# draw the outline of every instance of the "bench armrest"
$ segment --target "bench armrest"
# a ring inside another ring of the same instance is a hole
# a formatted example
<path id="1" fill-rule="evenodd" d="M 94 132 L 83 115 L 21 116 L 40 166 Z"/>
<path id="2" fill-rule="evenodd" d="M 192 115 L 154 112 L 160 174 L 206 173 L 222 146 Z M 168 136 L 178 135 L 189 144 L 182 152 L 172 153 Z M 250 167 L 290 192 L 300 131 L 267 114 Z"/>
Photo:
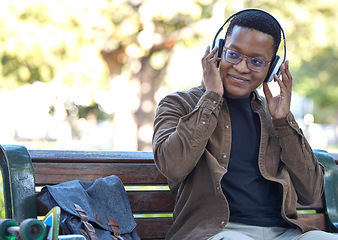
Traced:
<path id="1" fill-rule="evenodd" d="M 335 161 L 332 157 L 328 152 L 324 150 L 314 149 L 314 152 L 316 156 L 318 161 L 325 167 L 325 175 L 324 196 L 327 214 L 329 228 L 330 232 L 338 232 L 338 198 L 337 194 L 338 188 L 338 171 L 336 166 Z"/>
<path id="2" fill-rule="evenodd" d="M 2 172 L 4 192 L 5 208 L 6 218 L 10 218 L 20 222 L 28 218 L 36 218 L 37 214 L 34 175 L 33 167 L 29 153 L 25 147 L 17 145 L 0 145 L 0 167 Z"/>

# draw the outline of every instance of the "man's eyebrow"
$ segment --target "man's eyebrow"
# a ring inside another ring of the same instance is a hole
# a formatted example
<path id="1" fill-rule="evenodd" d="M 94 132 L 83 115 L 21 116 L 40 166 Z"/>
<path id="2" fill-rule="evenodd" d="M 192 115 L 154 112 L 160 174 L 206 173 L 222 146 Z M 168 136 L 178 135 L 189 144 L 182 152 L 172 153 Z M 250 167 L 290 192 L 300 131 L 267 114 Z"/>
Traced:
<path id="1" fill-rule="evenodd" d="M 267 58 L 268 57 L 263 54 L 259 53 L 254 53 L 249 55 L 248 56 L 256 58 L 261 58 L 266 60 Z M 245 53 L 242 53 L 240 47 L 239 47 L 235 44 L 231 44 L 227 47 L 225 46 L 223 47 L 228 48 L 230 47 L 237 51 L 238 51 L 238 52 L 243 54 Z"/>

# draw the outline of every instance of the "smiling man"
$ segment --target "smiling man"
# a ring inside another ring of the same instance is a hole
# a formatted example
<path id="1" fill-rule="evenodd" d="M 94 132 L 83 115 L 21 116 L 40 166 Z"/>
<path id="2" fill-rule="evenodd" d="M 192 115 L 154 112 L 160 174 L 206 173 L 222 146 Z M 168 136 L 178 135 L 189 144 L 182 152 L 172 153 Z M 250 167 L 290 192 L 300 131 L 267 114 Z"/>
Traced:
<path id="1" fill-rule="evenodd" d="M 274 78 L 280 88 L 280 95 L 273 97 L 265 80 L 275 58 L 281 38 L 281 27 L 274 17 L 262 10 L 250 9 L 238 13 L 231 19 L 219 57 L 217 45 L 212 51 L 208 46 L 202 59 L 203 75 L 202 85 L 186 91 L 177 92 L 166 97 L 159 103 L 154 122 L 153 151 L 157 167 L 167 177 L 170 189 L 175 199 L 174 222 L 165 239 L 210 239 L 214 240 L 227 239 L 304 239 L 336 239 L 336 236 L 317 230 L 297 219 L 296 203 L 307 205 L 316 201 L 322 194 L 324 182 L 324 169 L 317 161 L 308 143 L 290 111 L 292 80 L 288 60 L 280 66 L 281 79 L 275 73 Z M 256 89 L 263 83 L 264 97 L 259 95 Z"/>

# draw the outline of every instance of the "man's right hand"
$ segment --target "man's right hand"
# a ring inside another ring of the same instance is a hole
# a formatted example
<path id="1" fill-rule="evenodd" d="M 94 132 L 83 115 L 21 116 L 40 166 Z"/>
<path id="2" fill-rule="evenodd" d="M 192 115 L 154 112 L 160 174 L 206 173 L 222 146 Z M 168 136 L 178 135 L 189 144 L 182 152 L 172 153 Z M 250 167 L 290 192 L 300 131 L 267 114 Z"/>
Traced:
<path id="1" fill-rule="evenodd" d="M 221 78 L 220 73 L 216 65 L 217 61 L 218 63 L 222 59 L 216 56 L 218 49 L 217 45 L 210 53 L 210 46 L 208 46 L 204 55 L 201 61 L 202 62 L 203 72 L 203 81 L 205 86 L 207 90 L 211 90 L 223 95 L 224 92 L 223 85 Z"/>

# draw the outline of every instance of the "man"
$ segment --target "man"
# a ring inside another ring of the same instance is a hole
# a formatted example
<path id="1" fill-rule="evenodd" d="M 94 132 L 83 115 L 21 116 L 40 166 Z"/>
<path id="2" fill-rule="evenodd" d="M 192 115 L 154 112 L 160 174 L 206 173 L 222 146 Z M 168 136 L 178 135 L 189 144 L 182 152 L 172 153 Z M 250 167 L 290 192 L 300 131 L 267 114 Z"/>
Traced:
<path id="1" fill-rule="evenodd" d="M 258 10 L 249 10 L 235 15 L 227 30 L 223 52 L 220 58 L 216 56 L 218 50 L 217 45 L 211 52 L 208 46 L 202 59 L 203 75 L 202 85 L 183 92 L 177 92 L 166 97 L 159 103 L 154 123 L 153 152 L 158 169 L 167 177 L 170 189 L 176 201 L 173 218 L 174 222 L 165 239 L 237 239 L 334 239 L 336 236 L 315 229 L 297 220 L 296 202 L 307 205 L 316 201 L 322 194 L 324 182 L 324 169 L 317 161 L 308 143 L 290 111 L 292 80 L 288 60 L 281 67 L 281 80 L 277 75 L 273 75 L 280 88 L 280 96 L 273 97 L 265 81 L 271 62 L 274 58 L 280 43 L 280 28 L 278 22 L 268 13 Z M 265 99 L 255 90 L 263 83 Z M 215 65 L 219 61 L 219 70 Z"/>

